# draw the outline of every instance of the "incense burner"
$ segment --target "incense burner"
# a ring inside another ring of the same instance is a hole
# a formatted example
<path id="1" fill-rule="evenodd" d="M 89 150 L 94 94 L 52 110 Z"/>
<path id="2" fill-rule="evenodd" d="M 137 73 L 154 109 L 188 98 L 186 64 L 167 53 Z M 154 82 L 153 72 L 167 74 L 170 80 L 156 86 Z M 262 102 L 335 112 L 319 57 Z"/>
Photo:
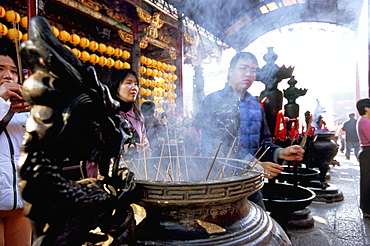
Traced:
<path id="1" fill-rule="evenodd" d="M 258 166 L 255 172 L 247 171 L 240 175 L 244 163 L 236 160 L 227 160 L 218 158 L 210 171 L 212 158 L 190 157 L 168 157 L 160 163 L 158 158 L 148 159 L 143 163 L 136 162 L 136 168 L 156 166 L 155 171 L 146 173 L 149 178 L 157 176 L 158 170 L 163 174 L 170 164 L 170 159 L 174 167 L 172 177 L 185 177 L 186 175 L 181 175 L 174 169 L 179 167 L 184 174 L 188 167 L 190 181 L 137 180 L 135 189 L 133 193 L 135 203 L 145 208 L 147 216 L 138 224 L 135 234 L 137 245 L 266 245 L 290 245 L 290 240 L 280 226 L 261 208 L 246 198 L 263 187 L 263 175 L 258 172 L 263 170 Z M 193 166 L 198 168 L 193 170 Z M 207 175 L 210 179 L 206 180 Z"/>

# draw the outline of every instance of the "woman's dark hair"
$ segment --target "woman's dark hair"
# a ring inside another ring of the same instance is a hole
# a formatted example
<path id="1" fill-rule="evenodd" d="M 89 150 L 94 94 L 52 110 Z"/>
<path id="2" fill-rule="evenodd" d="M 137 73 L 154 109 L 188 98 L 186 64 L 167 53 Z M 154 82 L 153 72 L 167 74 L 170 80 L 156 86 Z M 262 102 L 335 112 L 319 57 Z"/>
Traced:
<path id="1" fill-rule="evenodd" d="M 357 109 L 359 114 L 361 115 L 365 115 L 366 113 L 365 107 L 366 107 L 370 108 L 370 98 L 363 98 L 365 99 L 361 99 L 356 103 L 356 107 Z"/>
<path id="2" fill-rule="evenodd" d="M 248 52 L 239 52 L 233 57 L 230 63 L 230 67 L 229 68 L 231 69 L 235 68 L 235 67 L 237 63 L 240 59 L 249 59 L 253 60 L 256 65 L 258 66 L 258 62 L 256 58 L 252 53 Z"/>
<path id="3" fill-rule="evenodd" d="M 6 39 L 2 38 L 0 42 L 0 55 L 5 56 L 7 56 L 11 58 L 16 66 L 18 70 L 18 77 L 19 79 L 22 75 L 23 76 L 21 69 L 19 68 L 17 56 L 16 49 L 14 43 L 10 41 L 6 41 Z"/>
<path id="4" fill-rule="evenodd" d="M 120 98 L 118 93 L 118 89 L 122 82 L 127 76 L 132 75 L 135 77 L 138 82 L 139 82 L 138 76 L 137 76 L 136 72 L 130 69 L 118 69 L 113 71 L 110 75 L 108 86 L 108 87 L 113 98 L 118 101 L 122 104 L 122 102 L 127 104 L 127 102 L 125 102 L 121 99 Z M 140 111 L 138 99 L 138 96 L 135 101 L 132 105 L 134 108 L 135 116 L 136 114 L 137 119 L 139 119 Z"/>

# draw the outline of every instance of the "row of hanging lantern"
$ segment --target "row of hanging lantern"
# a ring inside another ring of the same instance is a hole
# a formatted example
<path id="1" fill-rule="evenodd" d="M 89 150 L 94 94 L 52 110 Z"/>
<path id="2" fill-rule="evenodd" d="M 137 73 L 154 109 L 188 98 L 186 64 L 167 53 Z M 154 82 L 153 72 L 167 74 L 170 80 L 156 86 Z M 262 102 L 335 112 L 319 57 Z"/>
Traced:
<path id="1" fill-rule="evenodd" d="M 151 95 L 160 111 L 161 102 L 169 103 L 171 107 L 176 107 L 174 100 L 178 96 L 174 91 L 177 87 L 174 83 L 177 79 L 177 75 L 173 73 L 177 70 L 176 66 L 162 62 L 144 56 L 140 56 L 140 61 L 142 65 L 140 68 L 140 74 L 148 77 L 141 76 L 140 81 L 141 85 L 143 85 L 140 89 L 140 93 L 142 97 L 140 101 L 143 102 L 147 100 Z M 71 34 L 65 30 L 60 31 L 59 29 L 54 26 L 50 26 L 55 36 L 64 43 L 64 46 L 71 50 L 78 58 L 85 62 L 89 62 L 93 64 L 97 64 L 101 66 L 113 67 L 117 69 L 124 68 L 131 68 L 130 64 L 126 61 L 121 61 L 120 58 L 126 60 L 130 58 L 130 53 L 126 50 L 124 50 L 100 43 L 75 34 Z M 13 28 L 8 29 L 8 27 L 0 22 L 0 37 L 5 36 L 14 41 L 26 41 L 28 38 L 28 33 L 22 33 L 17 26 L 19 24 L 27 30 L 28 28 L 28 20 L 27 16 L 21 17 L 20 14 L 13 10 L 6 11 L 1 5 L 0 8 L 0 18 L 5 18 L 5 20 L 13 25 Z M 100 52 L 101 55 L 93 53 L 91 54 L 84 49 L 89 48 L 93 52 Z M 74 46 L 72 49 L 66 43 L 68 42 Z M 76 46 L 80 46 L 83 50 L 82 51 L 76 48 Z M 150 79 L 150 77 L 155 77 L 158 79 Z M 110 56 L 105 58 L 104 54 Z M 112 57 L 116 57 L 118 59 L 113 59 Z"/>
<path id="2" fill-rule="evenodd" d="M 177 80 L 177 75 L 173 73 L 177 70 L 175 65 L 168 64 L 160 61 L 143 56 L 141 56 L 140 59 L 141 64 L 140 69 L 141 78 L 140 79 L 140 84 L 142 85 L 140 89 L 140 93 L 142 97 L 141 101 L 146 101 L 150 97 L 154 98 L 155 103 L 160 104 L 159 101 L 164 101 L 167 103 L 172 104 L 175 108 L 174 100 L 178 96 L 174 91 L 176 88 L 176 84 L 173 82 Z"/>
<path id="3" fill-rule="evenodd" d="M 115 48 L 109 45 L 108 46 L 103 43 L 99 43 L 95 41 L 91 41 L 85 37 L 81 37 L 76 34 L 70 34 L 65 30 L 60 31 L 59 29 L 54 26 L 50 26 L 53 32 L 58 39 L 65 43 L 68 42 L 75 46 L 71 49 L 68 45 L 65 44 L 65 47 L 69 48 L 78 58 L 85 62 L 88 61 L 95 65 L 96 64 L 102 66 L 115 67 L 116 69 L 125 68 L 129 68 L 132 66 L 126 61 L 122 61 L 118 59 L 120 58 L 126 60 L 130 58 L 130 54 L 127 50 L 123 50 L 119 48 Z M 1 5 L 0 7 L 0 18 L 5 18 L 5 20 L 13 24 L 14 28 L 8 29 L 6 25 L 0 23 L 0 36 L 6 36 L 10 39 L 14 41 L 24 41 L 28 39 L 28 34 L 26 33 L 23 34 L 16 26 L 19 22 L 23 28 L 27 29 L 28 23 L 28 17 L 21 17 L 18 13 L 13 10 L 6 11 Z M 96 51 L 101 53 L 102 55 L 100 56 L 96 54 L 91 54 L 84 50 L 81 51 L 75 47 L 78 45 L 83 49 L 87 48 L 94 52 Z M 106 54 L 111 57 L 105 57 L 103 54 Z M 110 58 L 115 56 L 117 59 Z"/>

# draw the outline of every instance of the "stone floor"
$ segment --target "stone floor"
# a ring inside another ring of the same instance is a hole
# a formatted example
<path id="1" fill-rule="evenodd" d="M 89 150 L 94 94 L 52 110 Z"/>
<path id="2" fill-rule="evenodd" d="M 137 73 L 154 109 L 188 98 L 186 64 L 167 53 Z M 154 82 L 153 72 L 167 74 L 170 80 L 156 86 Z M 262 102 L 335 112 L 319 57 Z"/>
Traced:
<path id="1" fill-rule="evenodd" d="M 343 153 L 339 153 L 335 158 L 340 164 L 331 167 L 328 173 L 330 177 L 328 183 L 336 185 L 343 194 L 344 199 L 342 201 L 329 203 L 313 201 L 308 208 L 315 221 L 313 230 L 309 231 L 300 231 L 288 230 L 288 234 L 291 238 L 293 246 L 324 246 L 331 245 L 335 246 L 370 245 L 370 219 L 363 217 L 359 205 L 359 164 L 352 152 L 351 156 L 351 160 L 346 160 Z"/>

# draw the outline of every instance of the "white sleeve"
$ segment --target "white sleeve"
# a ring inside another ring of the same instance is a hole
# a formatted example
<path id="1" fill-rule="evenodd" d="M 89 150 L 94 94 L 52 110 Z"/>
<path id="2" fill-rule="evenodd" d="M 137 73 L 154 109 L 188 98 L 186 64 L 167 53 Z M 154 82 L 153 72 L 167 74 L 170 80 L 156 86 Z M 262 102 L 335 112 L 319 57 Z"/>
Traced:
<path id="1" fill-rule="evenodd" d="M 0 120 L 2 120 L 7 113 L 10 107 L 10 101 L 5 101 L 1 96 L 0 98 Z"/>

